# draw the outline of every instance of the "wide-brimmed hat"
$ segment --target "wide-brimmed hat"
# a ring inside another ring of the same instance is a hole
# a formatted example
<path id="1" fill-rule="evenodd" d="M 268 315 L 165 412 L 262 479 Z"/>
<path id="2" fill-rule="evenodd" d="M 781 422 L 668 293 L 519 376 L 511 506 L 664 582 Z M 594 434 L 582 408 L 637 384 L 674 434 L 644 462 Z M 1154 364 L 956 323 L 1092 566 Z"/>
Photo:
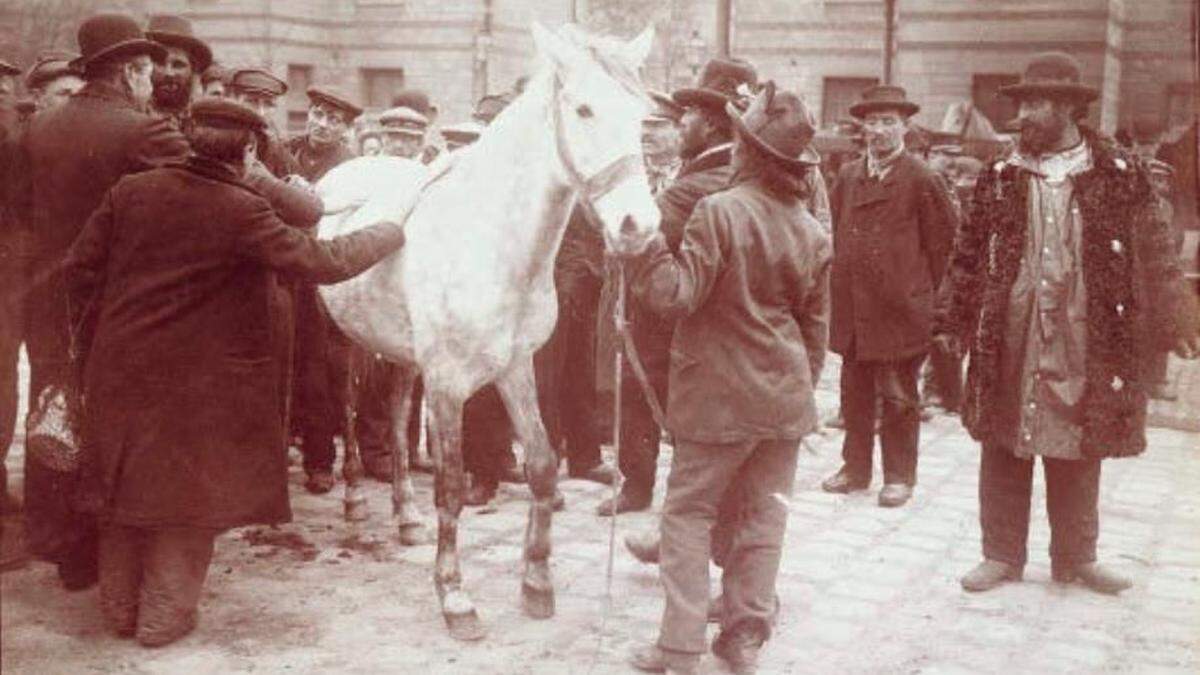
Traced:
<path id="1" fill-rule="evenodd" d="M 380 114 L 379 121 L 384 133 L 405 135 L 419 137 L 424 137 L 429 123 L 428 118 L 413 109 L 402 106 L 387 110 Z"/>
<path id="2" fill-rule="evenodd" d="M 436 105 L 432 104 L 427 93 L 421 90 L 413 89 L 407 89 L 400 92 L 394 96 L 391 103 L 394 108 L 406 107 L 416 111 L 426 118 L 431 119 L 437 115 L 438 109 Z"/>
<path id="3" fill-rule="evenodd" d="M 82 76 L 82 72 L 71 64 L 77 58 L 78 54 L 62 51 L 46 51 L 39 54 L 34 63 L 24 77 L 25 88 L 30 89 L 39 88 L 48 82 L 65 75 Z"/>
<path id="4" fill-rule="evenodd" d="M 5 60 L 0 59 L 0 76 L 12 76 L 20 74 L 21 72 L 20 68 Z"/>
<path id="5" fill-rule="evenodd" d="M 70 63 L 75 67 L 84 70 L 96 63 L 114 58 L 144 55 L 159 63 L 165 58 L 165 50 L 161 44 L 147 38 L 135 20 L 125 14 L 98 14 L 85 19 L 80 26 L 77 33 L 77 41 L 81 55 Z"/>
<path id="6" fill-rule="evenodd" d="M 490 124 L 511 102 L 509 96 L 492 94 L 493 95 L 486 95 L 479 100 L 476 105 L 472 117 L 477 121 L 485 125 Z"/>
<path id="7" fill-rule="evenodd" d="M 459 124 L 447 126 L 440 130 L 442 137 L 449 143 L 457 145 L 467 145 L 477 140 L 480 136 L 485 128 L 483 124 L 473 120 L 469 120 Z"/>
<path id="8" fill-rule="evenodd" d="M 648 91 L 649 95 L 655 105 L 643 121 L 652 124 L 679 124 L 685 111 L 684 107 L 675 102 L 670 95 L 657 91 Z"/>
<path id="9" fill-rule="evenodd" d="M 861 119 L 865 118 L 869 113 L 885 110 L 896 110 L 906 117 L 910 117 L 919 111 L 920 107 L 907 99 L 906 90 L 902 87 L 894 85 L 875 85 L 864 90 L 860 96 L 860 101 L 852 105 L 849 110 L 852 116 Z"/>
<path id="10" fill-rule="evenodd" d="M 320 87 L 316 86 L 307 89 L 307 95 L 310 102 L 324 104 L 347 114 L 347 121 L 352 121 L 362 114 L 363 109 L 349 100 L 349 96 L 334 87 L 324 86 Z"/>
<path id="11" fill-rule="evenodd" d="M 683 107 L 702 106 L 724 109 L 726 105 L 747 98 L 757 83 L 757 74 L 754 66 L 747 62 L 736 58 L 714 58 L 705 64 L 694 86 L 680 89 L 674 92 L 671 97 L 675 103 Z"/>
<path id="12" fill-rule="evenodd" d="M 146 31 L 146 37 L 165 46 L 170 46 L 182 48 L 190 54 L 194 73 L 201 73 L 211 65 L 213 60 L 212 51 L 206 43 L 194 36 L 191 21 L 178 15 L 161 14 L 151 16 Z"/>
<path id="13" fill-rule="evenodd" d="M 288 90 L 287 83 L 265 70 L 257 68 L 246 68 L 234 71 L 229 77 L 227 86 L 236 90 L 263 94 L 277 97 L 286 94 Z"/>
<path id="14" fill-rule="evenodd" d="M 1099 94 L 1099 90 L 1081 83 L 1081 68 L 1079 62 L 1071 55 L 1061 52 L 1044 52 L 1031 58 L 1026 67 L 1021 80 L 1018 84 L 1001 87 L 999 93 L 1017 100 L 1034 97 L 1074 101 L 1080 103 L 1088 103 L 1095 100 Z"/>
<path id="15" fill-rule="evenodd" d="M 190 110 L 190 119 L 192 124 L 222 129 L 244 129 L 257 132 L 263 132 L 267 127 L 267 123 L 256 111 L 241 103 L 224 97 L 208 96 L 200 99 L 193 103 Z"/>
<path id="16" fill-rule="evenodd" d="M 743 114 L 733 102 L 727 103 L 726 110 L 738 134 L 753 146 L 777 160 L 790 170 L 798 171 L 820 163 L 821 157 L 812 144 L 816 131 L 815 118 L 800 96 L 790 91 L 777 91 L 774 82 L 768 81 Z"/>

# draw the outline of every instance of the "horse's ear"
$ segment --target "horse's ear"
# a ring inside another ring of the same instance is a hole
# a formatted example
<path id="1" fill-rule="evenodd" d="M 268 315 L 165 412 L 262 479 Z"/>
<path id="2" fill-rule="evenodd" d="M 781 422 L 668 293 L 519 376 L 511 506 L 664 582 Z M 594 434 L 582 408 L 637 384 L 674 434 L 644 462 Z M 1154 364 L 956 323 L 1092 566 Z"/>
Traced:
<path id="1" fill-rule="evenodd" d="M 655 36 L 655 30 L 652 23 L 636 37 L 625 45 L 626 56 L 637 68 L 644 64 L 652 49 Z"/>
<path id="2" fill-rule="evenodd" d="M 552 62 L 559 69 L 568 68 L 577 62 L 578 57 L 571 45 L 558 35 L 547 30 L 540 22 L 534 21 L 531 27 L 532 36 L 538 53 Z"/>

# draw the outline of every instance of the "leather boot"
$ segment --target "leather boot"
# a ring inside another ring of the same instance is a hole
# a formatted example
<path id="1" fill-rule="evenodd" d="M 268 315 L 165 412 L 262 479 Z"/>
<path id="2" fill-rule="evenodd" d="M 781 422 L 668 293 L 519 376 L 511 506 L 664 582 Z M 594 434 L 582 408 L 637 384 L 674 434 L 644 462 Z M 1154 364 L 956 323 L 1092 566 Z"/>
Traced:
<path id="1" fill-rule="evenodd" d="M 1014 565 L 986 559 L 960 579 L 963 589 L 969 592 L 982 592 L 990 590 L 1009 581 L 1021 581 L 1023 574 L 1023 569 Z"/>
<path id="2" fill-rule="evenodd" d="M 1052 577 L 1054 581 L 1061 583 L 1069 583 L 1077 581 L 1089 589 L 1102 594 L 1115 595 L 1132 587 L 1131 580 L 1093 562 L 1072 566 L 1052 564 Z"/>
<path id="3" fill-rule="evenodd" d="M 629 662 L 633 667 L 644 672 L 659 673 L 671 673 L 683 675 L 691 675 L 698 672 L 699 655 L 665 650 L 653 644 L 635 649 L 630 655 Z"/>
<path id="4" fill-rule="evenodd" d="M 878 502 L 879 506 L 887 508 L 895 508 L 903 505 L 911 498 L 912 492 L 912 487 L 904 483 L 890 483 L 884 485 L 878 496 Z"/>
<path id="5" fill-rule="evenodd" d="M 843 466 L 837 473 L 823 481 L 821 486 L 823 490 L 830 493 L 845 494 L 855 491 L 864 490 L 868 488 L 870 484 L 870 477 L 865 477 L 856 476 Z"/>
<path id="6" fill-rule="evenodd" d="M 712 650 L 715 655 L 727 664 L 731 671 L 737 675 L 754 675 L 757 671 L 759 656 L 764 641 L 761 636 L 752 631 L 735 629 L 725 630 L 718 634 L 712 645 Z"/>

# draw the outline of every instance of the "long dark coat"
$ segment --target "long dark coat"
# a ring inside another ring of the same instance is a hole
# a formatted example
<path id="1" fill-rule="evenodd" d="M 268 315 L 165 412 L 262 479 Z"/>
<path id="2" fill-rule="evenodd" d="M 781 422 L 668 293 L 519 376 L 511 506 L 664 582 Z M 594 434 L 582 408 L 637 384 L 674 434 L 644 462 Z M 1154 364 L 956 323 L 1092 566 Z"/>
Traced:
<path id="1" fill-rule="evenodd" d="M 1147 385 L 1141 381 L 1139 365 L 1146 351 L 1169 350 L 1178 338 L 1197 333 L 1195 298 L 1185 291 L 1169 225 L 1161 220 L 1148 175 L 1138 160 L 1109 139 L 1082 128 L 1092 152 L 1093 167 L 1074 178 L 1074 194 L 1083 219 L 1082 266 L 1087 299 L 1086 383 L 1081 406 L 1085 413 L 1081 448 L 1091 457 L 1133 456 L 1144 452 Z M 963 421 L 973 438 L 987 444 L 1011 435 L 1011 429 L 999 428 L 999 358 L 1004 345 L 1009 297 L 1021 264 L 1028 228 L 1029 172 L 1016 164 L 1001 160 L 981 174 L 973 195 L 972 211 L 958 234 L 935 328 L 937 333 L 956 336 L 971 349 Z"/>
<path id="2" fill-rule="evenodd" d="M 828 280 L 831 249 L 828 236 L 800 199 L 779 199 L 755 182 L 745 182 L 700 200 L 686 224 L 680 249 L 675 255 L 661 238 L 654 239 L 634 275 L 633 291 L 650 309 L 678 322 L 673 340 L 667 413 L 669 429 L 676 438 L 710 445 L 766 440 L 795 440 L 811 432 L 817 424 L 814 390 L 826 355 L 828 322 Z"/>
<path id="3" fill-rule="evenodd" d="M 832 350 L 845 356 L 852 350 L 856 360 L 879 361 L 906 359 L 929 350 L 935 297 L 943 277 L 959 217 L 939 176 L 916 157 L 905 152 L 880 181 L 867 176 L 865 159 L 843 166 L 831 193 L 834 256 L 831 287 L 832 293 L 830 340 Z"/>
<path id="4" fill-rule="evenodd" d="M 316 283 L 334 283 L 354 276 L 398 248 L 404 240 L 399 226 L 384 224 L 330 241 L 319 241 L 281 222 L 268 202 L 223 165 L 192 159 L 187 163 L 122 179 L 107 195 L 71 249 L 65 268 L 83 352 L 85 411 L 81 432 L 91 459 L 85 479 L 101 515 L 121 524 L 140 527 L 191 526 L 222 528 L 289 520 L 276 361 L 272 358 L 271 275 L 278 270 Z"/>

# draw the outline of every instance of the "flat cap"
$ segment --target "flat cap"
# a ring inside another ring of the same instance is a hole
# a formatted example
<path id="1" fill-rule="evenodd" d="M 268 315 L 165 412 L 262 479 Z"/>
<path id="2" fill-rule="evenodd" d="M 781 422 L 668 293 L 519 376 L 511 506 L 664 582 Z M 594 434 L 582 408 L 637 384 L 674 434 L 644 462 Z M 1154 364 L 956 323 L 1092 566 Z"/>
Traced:
<path id="1" fill-rule="evenodd" d="M 379 122 L 384 133 L 397 133 L 416 136 L 424 136 L 429 123 L 425 116 L 408 107 L 397 107 L 384 111 L 379 117 Z"/>
<path id="2" fill-rule="evenodd" d="M 227 86 L 243 91 L 254 92 L 275 96 L 281 96 L 287 93 L 288 89 L 287 84 L 282 80 L 265 70 L 257 68 L 248 68 L 234 71 L 230 76 Z"/>
<path id="3" fill-rule="evenodd" d="M 349 100 L 348 96 L 336 88 L 315 86 L 307 89 L 307 95 L 312 104 L 320 103 L 345 112 L 348 116 L 348 121 L 355 119 L 362 114 L 363 109 Z"/>
<path id="4" fill-rule="evenodd" d="M 260 132 L 268 128 L 265 120 L 254 110 L 243 104 L 224 97 L 203 97 L 191 105 L 191 121 L 197 125 L 223 129 L 243 129 Z"/>

